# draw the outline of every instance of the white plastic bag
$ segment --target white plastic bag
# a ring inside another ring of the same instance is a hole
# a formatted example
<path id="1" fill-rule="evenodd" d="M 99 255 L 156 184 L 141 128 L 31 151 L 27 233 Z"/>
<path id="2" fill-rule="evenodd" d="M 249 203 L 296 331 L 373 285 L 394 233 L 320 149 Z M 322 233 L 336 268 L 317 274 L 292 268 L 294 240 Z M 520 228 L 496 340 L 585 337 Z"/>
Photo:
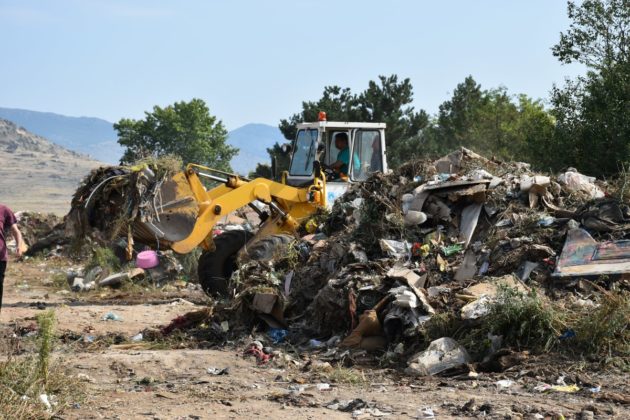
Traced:
<path id="1" fill-rule="evenodd" d="M 566 186 L 571 191 L 583 191 L 589 194 L 593 198 L 601 198 L 605 196 L 602 190 L 598 186 L 594 184 L 596 178 L 587 176 L 573 170 L 569 170 L 558 177 L 558 181 Z"/>

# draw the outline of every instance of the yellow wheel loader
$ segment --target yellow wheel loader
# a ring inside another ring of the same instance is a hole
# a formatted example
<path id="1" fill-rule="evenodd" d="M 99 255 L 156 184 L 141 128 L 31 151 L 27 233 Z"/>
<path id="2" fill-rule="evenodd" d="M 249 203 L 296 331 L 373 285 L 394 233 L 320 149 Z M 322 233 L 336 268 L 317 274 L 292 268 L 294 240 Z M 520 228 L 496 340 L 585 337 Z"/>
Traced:
<path id="1" fill-rule="evenodd" d="M 145 243 L 155 240 L 179 253 L 188 253 L 200 245 L 204 251 L 199 261 L 199 280 L 207 294 L 224 295 L 227 291 L 229 278 L 236 267 L 237 255 L 246 253 L 253 259 L 270 258 L 270 250 L 277 246 L 285 246 L 295 238 L 297 229 L 321 209 L 328 206 L 347 189 L 350 183 L 363 181 L 372 172 L 388 170 L 385 155 L 385 123 L 360 123 L 327 121 L 321 112 L 319 122 L 299 124 L 296 139 L 284 149 L 291 154 L 290 169 L 282 173 L 281 182 L 263 178 L 250 179 L 190 163 L 185 170 L 165 180 L 156 189 L 151 209 L 145 209 L 148 217 L 144 217 L 134 225 L 134 236 L 142 238 Z M 226 231 L 214 238 L 213 231 L 216 223 L 223 217 L 238 209 L 248 205 L 258 213 L 262 222 L 255 235 L 242 230 Z M 202 178 L 221 184 L 211 189 L 205 189 Z M 340 172 L 338 158 L 345 154 L 348 164 Z M 347 139 L 345 147 L 336 137 Z"/>

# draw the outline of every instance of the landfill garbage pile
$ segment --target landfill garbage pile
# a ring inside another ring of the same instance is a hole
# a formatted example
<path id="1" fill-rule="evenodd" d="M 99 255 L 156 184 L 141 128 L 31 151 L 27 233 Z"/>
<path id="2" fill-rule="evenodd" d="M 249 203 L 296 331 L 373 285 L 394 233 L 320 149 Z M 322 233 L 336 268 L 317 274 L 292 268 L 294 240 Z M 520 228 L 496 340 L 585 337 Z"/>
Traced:
<path id="1" fill-rule="evenodd" d="M 529 164 L 518 162 L 498 162 L 463 148 L 440 159 L 411 161 L 389 174 L 374 173 L 367 181 L 354 184 L 336 201 L 330 214 L 314 217 L 294 241 L 278 241 L 279 248 L 264 258 L 242 260 L 230 281 L 230 300 L 216 302 L 209 312 L 175 321 L 159 335 L 183 328 L 208 342 L 223 342 L 247 336 L 252 331 L 265 331 L 268 344 L 284 343 L 323 352 L 322 361 L 359 360 L 358 354 L 373 355 L 404 365 L 410 374 L 437 374 L 479 361 L 489 369 L 501 369 L 522 357 L 502 347 L 502 337 L 488 331 L 482 338 L 484 351 L 464 346 L 451 337 L 428 333 L 439 320 L 456 319 L 466 325 L 483 324 L 506 289 L 525 294 L 540 289 L 547 299 L 561 300 L 569 296 L 568 303 L 596 309 L 598 304 L 586 290 L 629 288 L 624 274 L 630 273 L 630 210 L 626 204 L 606 194 L 609 186 L 572 168 L 555 176 L 533 172 Z M 183 261 L 165 249 L 165 241 L 145 226 L 160 226 L 156 191 L 180 165 L 164 163 L 156 166 L 114 167 L 95 169 L 75 193 L 70 214 L 47 235 L 47 246 L 56 246 L 69 256 L 75 252 L 68 238 L 79 238 L 92 257 L 105 247 L 120 261 L 136 261 L 120 268 L 91 263 L 68 274 L 68 282 L 76 292 L 148 279 L 161 284 L 178 277 Z M 259 361 L 273 359 L 259 340 L 248 348 Z M 214 233 L 250 226 L 218 226 Z M 556 335 L 571 339 L 571 328 Z M 599 280 L 586 287 L 583 279 Z"/>
<path id="2" fill-rule="evenodd" d="M 423 339 L 428 321 L 442 314 L 450 314 L 470 324 L 483 322 L 502 288 L 527 293 L 533 289 L 557 291 L 576 285 L 580 279 L 606 274 L 610 285 L 630 270 L 630 210 L 627 205 L 606 195 L 606 184 L 571 169 L 555 177 L 533 172 L 527 163 L 493 161 L 463 148 L 439 160 L 410 162 L 391 174 L 375 174 L 363 183 L 353 184 L 347 193 L 336 201 L 331 214 L 315 233 L 304 236 L 267 261 L 246 261 L 232 277 L 232 300 L 229 307 L 215 308 L 215 315 L 231 325 L 258 325 L 268 330 L 273 342 L 289 341 L 293 344 L 327 350 L 325 360 L 341 360 L 351 351 L 383 353 L 406 361 L 411 374 L 435 374 L 485 357 L 487 366 L 497 366 L 497 360 L 518 360 L 509 351 L 501 353 L 501 337 L 488 334 L 489 352 L 472 356 L 456 341 L 446 336 L 429 344 Z"/>
<path id="3" fill-rule="evenodd" d="M 168 242 L 153 231 L 148 231 L 147 226 L 156 226 L 160 215 L 158 207 L 170 198 L 162 196 L 162 187 L 169 182 L 172 175 L 181 170 L 181 161 L 168 157 L 129 166 L 100 167 L 89 173 L 73 195 L 70 212 L 62 219 L 53 221 L 28 213 L 21 224 L 29 247 L 28 255 L 61 256 L 80 261 L 88 261 L 85 267 L 71 270 L 67 273 L 68 282 L 73 291 L 85 291 L 104 286 L 116 287 L 127 281 L 149 281 L 155 285 L 162 285 L 179 277 L 185 259 L 168 250 Z M 103 251 L 107 258 L 97 257 Z M 196 272 L 195 266 L 188 271 Z"/>
<path id="4" fill-rule="evenodd" d="M 81 236 L 90 233 L 98 242 L 107 243 L 122 238 L 126 240 L 129 254 L 131 254 L 135 240 L 144 245 L 151 245 L 155 248 L 166 248 L 165 244 L 156 232 L 148 231 L 142 221 L 151 221 L 159 218 L 158 206 L 162 205 L 161 188 L 174 173 L 181 171 L 181 161 L 169 157 L 158 160 L 131 166 L 101 167 L 91 172 L 76 191 L 71 204 L 71 209 L 66 218 L 66 228 L 72 230 Z"/>
<path id="5" fill-rule="evenodd" d="M 75 292 L 86 292 L 101 287 L 119 287 L 128 282 L 132 282 L 137 283 L 142 282 L 158 287 L 162 286 L 177 279 L 182 272 L 183 268 L 181 264 L 174 256 L 172 252 L 160 253 L 159 261 L 153 265 L 141 267 L 136 263 L 131 263 L 124 266 L 119 264 L 118 260 L 111 262 L 105 261 L 99 265 L 93 260 L 89 262 L 84 266 L 77 269 L 70 269 L 66 274 L 66 279 L 71 290 Z"/>
<path id="6" fill-rule="evenodd" d="M 36 252 L 51 245 L 46 242 L 54 242 L 54 237 L 48 236 L 56 227 L 62 223 L 62 218 L 53 214 L 47 214 L 36 212 L 21 211 L 16 213 L 18 226 L 25 242 L 31 252 L 34 247 Z"/>
<path id="7" fill-rule="evenodd" d="M 156 187 L 157 174 L 164 176 L 173 172 L 177 164 L 170 161 L 158 161 L 151 165 L 99 167 L 88 174 L 76 191 L 72 199 L 70 212 L 61 221 L 57 220 L 55 224 L 47 223 L 44 230 L 40 222 L 36 230 L 30 229 L 34 219 L 30 214 L 21 226 L 28 232 L 32 231 L 29 254 L 34 255 L 44 250 L 51 251 L 55 248 L 65 256 L 76 256 L 82 245 L 95 243 L 106 247 L 122 237 L 126 239 L 131 233 L 140 234 L 133 231 L 134 223 L 143 209 L 148 206 L 147 201 L 150 195 L 146 193 L 148 189 Z M 155 243 L 154 237 L 145 241 Z M 74 241 L 76 246 L 68 246 Z M 129 242 L 133 247 L 133 239 Z"/>

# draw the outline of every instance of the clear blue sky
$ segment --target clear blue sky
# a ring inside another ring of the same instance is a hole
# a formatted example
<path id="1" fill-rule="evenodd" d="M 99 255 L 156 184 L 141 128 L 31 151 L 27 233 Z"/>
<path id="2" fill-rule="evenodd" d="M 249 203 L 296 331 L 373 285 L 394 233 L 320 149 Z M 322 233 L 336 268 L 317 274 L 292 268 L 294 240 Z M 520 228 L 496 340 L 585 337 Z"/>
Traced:
<path id="1" fill-rule="evenodd" d="M 167 105 L 175 101 L 201 97 L 230 130 L 252 121 L 276 125 L 279 120 L 300 109 L 301 100 L 316 100 L 325 86 L 335 84 L 361 92 L 373 78 L 394 73 L 411 79 L 415 93 L 415 106 L 434 114 L 456 85 L 471 73 L 483 87 L 506 86 L 510 92 L 546 99 L 552 84 L 584 72 L 579 66 L 563 66 L 551 55 L 550 48 L 568 26 L 565 0 L 432 0 L 400 0 L 380 1 L 362 0 L 170 1 L 148 0 L 0 0 L 0 105 L 77 116 L 93 116 L 115 121 L 123 117 L 139 118 L 154 105 Z"/>

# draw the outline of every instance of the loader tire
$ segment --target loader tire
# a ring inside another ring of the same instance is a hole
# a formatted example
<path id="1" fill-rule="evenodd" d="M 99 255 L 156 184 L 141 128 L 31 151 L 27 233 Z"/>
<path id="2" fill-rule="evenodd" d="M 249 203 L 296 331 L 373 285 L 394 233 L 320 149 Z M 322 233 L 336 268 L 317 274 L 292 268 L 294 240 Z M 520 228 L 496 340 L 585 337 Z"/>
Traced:
<path id="1" fill-rule="evenodd" d="M 276 256 L 284 254 L 291 243 L 295 242 L 295 237 L 288 234 L 274 234 L 255 241 L 248 245 L 242 258 L 247 261 L 268 261 L 272 259 Z"/>
<path id="2" fill-rule="evenodd" d="M 227 231 L 214 238 L 215 247 L 215 251 L 204 251 L 200 257 L 198 263 L 198 277 L 201 285 L 206 294 L 215 297 L 222 297 L 227 296 L 229 280 L 236 267 L 236 258 L 239 251 L 253 236 L 250 232 L 239 230 Z"/>

